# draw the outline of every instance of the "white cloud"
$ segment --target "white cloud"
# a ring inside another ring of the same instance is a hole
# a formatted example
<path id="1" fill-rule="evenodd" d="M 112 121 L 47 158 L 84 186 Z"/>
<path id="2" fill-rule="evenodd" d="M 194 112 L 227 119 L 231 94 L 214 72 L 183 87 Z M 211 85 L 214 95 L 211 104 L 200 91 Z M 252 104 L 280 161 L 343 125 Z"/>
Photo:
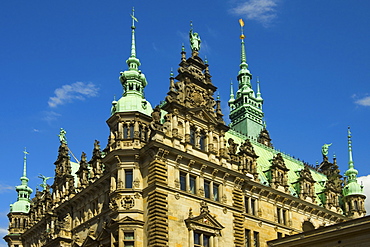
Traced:
<path id="1" fill-rule="evenodd" d="M 0 228 L 0 235 L 3 236 L 8 234 L 8 232 L 7 228 Z M 4 245 L 0 245 L 1 246 L 6 246 Z"/>
<path id="2" fill-rule="evenodd" d="M 367 96 L 361 99 L 356 100 L 355 103 L 359 105 L 366 106 L 370 106 L 370 96 Z"/>
<path id="3" fill-rule="evenodd" d="M 54 91 L 55 95 L 55 96 L 49 98 L 48 105 L 53 108 L 58 107 L 56 106 L 60 105 L 71 102 L 74 100 L 83 100 L 87 97 L 93 97 L 97 96 L 99 88 L 94 84 L 92 83 L 77 82 L 69 85 L 64 85 L 60 88 L 58 88 Z"/>
<path id="4" fill-rule="evenodd" d="M 254 20 L 259 22 L 266 27 L 277 17 L 277 10 L 276 10 L 279 0 L 246 0 L 248 1 L 243 0 L 245 1 L 239 3 L 238 6 L 232 9 L 232 13 L 241 17 L 248 20 Z"/>
<path id="5" fill-rule="evenodd" d="M 14 190 L 15 192 L 15 188 L 13 186 L 5 185 L 0 184 L 0 193 L 9 192 L 7 191 L 12 191 Z"/>
<path id="6" fill-rule="evenodd" d="M 44 115 L 43 120 L 44 120 L 50 123 L 51 122 L 57 120 L 59 116 L 60 117 L 62 115 L 53 111 L 44 111 L 43 113 Z"/>
<path id="7" fill-rule="evenodd" d="M 364 194 L 366 195 L 365 204 L 365 208 L 368 216 L 370 213 L 370 175 L 368 175 L 366 176 L 358 177 L 358 182 L 364 186 Z"/>

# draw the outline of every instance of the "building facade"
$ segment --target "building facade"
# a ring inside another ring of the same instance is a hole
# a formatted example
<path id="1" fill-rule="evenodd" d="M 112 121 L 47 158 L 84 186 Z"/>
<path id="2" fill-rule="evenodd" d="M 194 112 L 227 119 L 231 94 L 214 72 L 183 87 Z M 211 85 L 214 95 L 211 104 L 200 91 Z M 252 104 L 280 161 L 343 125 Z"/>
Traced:
<path id="1" fill-rule="evenodd" d="M 162 103 L 153 108 L 143 95 L 147 80 L 139 69 L 140 61 L 136 56 L 135 31 L 135 19 L 133 14 L 131 54 L 127 61 L 128 69 L 119 74 L 124 93 L 121 98 L 112 102 L 111 115 L 107 121 L 110 131 L 106 148 L 101 148 L 99 142 L 95 141 L 91 159 L 82 153 L 79 163 L 72 162 L 64 130 L 61 131 L 53 184 L 49 187 L 44 176 L 44 187 L 30 200 L 32 190 L 28 187 L 26 173 L 21 177 L 22 185 L 17 187 L 18 201 L 12 205 L 9 215 L 9 233 L 4 237 L 10 247 L 73 246 L 111 246 L 124 247 L 163 246 L 180 247 L 267 246 L 267 241 L 360 217 L 365 216 L 363 188 L 357 183 L 357 175 L 352 158 L 351 139 L 349 131 L 349 168 L 343 180 L 335 160 L 329 161 L 327 152 L 323 151 L 323 160 L 319 167 L 312 167 L 274 149 L 268 132 L 263 122 L 263 100 L 258 85 L 256 94 L 252 87 L 252 75 L 248 69 L 243 32 L 241 36 L 241 59 L 240 70 L 237 76 L 238 88 L 235 95 L 232 87 L 229 101 L 231 125 L 225 124 L 220 101 L 215 95 L 217 88 L 212 82 L 208 64 L 199 57 L 201 39 L 191 28 L 189 35 L 192 52 L 188 57 L 183 47 L 176 77 L 172 72 L 169 79 L 169 89 Z"/>

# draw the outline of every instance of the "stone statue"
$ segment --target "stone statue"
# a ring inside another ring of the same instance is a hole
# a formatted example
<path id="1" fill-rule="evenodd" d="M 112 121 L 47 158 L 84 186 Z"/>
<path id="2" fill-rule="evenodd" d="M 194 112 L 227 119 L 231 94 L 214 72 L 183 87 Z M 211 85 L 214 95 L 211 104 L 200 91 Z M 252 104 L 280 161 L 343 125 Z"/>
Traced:
<path id="1" fill-rule="evenodd" d="M 329 148 L 332 144 L 332 143 L 328 144 L 324 144 L 322 147 L 322 155 L 325 157 L 327 157 Z"/>
<path id="2" fill-rule="evenodd" d="M 48 179 L 53 178 L 51 177 L 47 177 L 41 174 L 40 173 L 38 177 L 42 179 L 43 180 L 42 184 L 39 185 L 43 188 L 43 191 L 46 190 L 47 186 L 48 186 L 46 182 Z"/>
<path id="3" fill-rule="evenodd" d="M 196 51 L 198 52 L 200 49 L 201 40 L 199 35 L 198 33 L 194 33 L 192 27 L 189 33 L 190 42 L 191 48 L 193 52 Z"/>
<path id="4" fill-rule="evenodd" d="M 62 127 L 60 130 L 59 136 L 58 134 L 61 143 L 67 144 L 66 133 L 66 132 Z"/>

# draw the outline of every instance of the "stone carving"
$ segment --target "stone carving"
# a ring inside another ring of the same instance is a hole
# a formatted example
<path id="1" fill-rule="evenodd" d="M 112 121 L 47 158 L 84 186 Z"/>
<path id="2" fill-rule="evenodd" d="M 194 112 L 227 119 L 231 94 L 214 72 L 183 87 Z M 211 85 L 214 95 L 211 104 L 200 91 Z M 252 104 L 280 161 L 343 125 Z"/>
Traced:
<path id="1" fill-rule="evenodd" d="M 322 153 L 323 157 L 327 157 L 329 148 L 332 144 L 331 143 L 329 144 L 324 144 L 322 147 Z"/>
<path id="2" fill-rule="evenodd" d="M 122 207 L 127 210 L 128 210 L 134 207 L 135 203 L 135 201 L 133 197 L 126 195 L 128 196 L 123 197 L 121 200 L 121 207 Z"/>
<path id="3" fill-rule="evenodd" d="M 238 144 L 236 144 L 232 138 L 229 138 L 228 141 L 229 146 L 228 148 L 229 154 L 231 154 L 235 155 L 237 151 Z"/>

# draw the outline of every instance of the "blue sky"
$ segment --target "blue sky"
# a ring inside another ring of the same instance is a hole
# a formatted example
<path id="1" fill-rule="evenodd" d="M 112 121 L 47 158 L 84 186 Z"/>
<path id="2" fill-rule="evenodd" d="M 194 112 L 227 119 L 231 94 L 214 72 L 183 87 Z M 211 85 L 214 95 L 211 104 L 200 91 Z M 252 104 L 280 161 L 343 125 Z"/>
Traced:
<path id="1" fill-rule="evenodd" d="M 231 79 L 235 84 L 240 62 L 240 30 L 238 19 L 243 18 L 245 22 L 247 61 L 255 83 L 257 75 L 260 79 L 266 123 L 275 147 L 287 153 L 313 164 L 322 160 L 320 149 L 324 143 L 333 143 L 329 152 L 330 158 L 335 154 L 342 172 L 347 168 L 347 125 L 351 126 L 353 137 L 353 154 L 356 167 L 370 190 L 369 173 L 370 131 L 368 127 L 370 116 L 370 85 L 367 80 L 370 76 L 370 16 L 368 12 L 370 5 L 369 1 L 317 0 L 308 1 L 266 0 L 160 1 L 108 1 L 65 0 L 61 1 L 0 1 L 0 95 L 1 105 L 0 138 L 1 171 L 0 178 L 0 235 L 6 234 L 8 206 L 16 200 L 14 186 L 20 183 L 23 161 L 23 150 L 27 146 L 29 184 L 34 190 L 41 181 L 37 175 L 54 176 L 54 165 L 59 144 L 57 135 L 61 126 L 66 130 L 69 147 L 78 158 L 83 150 L 90 158 L 95 138 L 105 147 L 109 132 L 105 121 L 109 118 L 111 101 L 122 94 L 122 88 L 118 79 L 119 72 L 127 68 L 125 61 L 130 56 L 131 10 L 135 6 L 135 14 L 139 21 L 136 25 L 137 55 L 142 64 L 141 68 L 149 83 L 145 90 L 147 99 L 154 106 L 164 99 L 169 86 L 169 75 L 172 67 L 176 72 L 180 60 L 181 44 L 190 53 L 188 34 L 191 20 L 195 31 L 200 34 L 202 41 L 200 56 L 208 59 L 213 82 L 219 89 L 225 120 L 228 120 L 228 108 L 229 86 Z"/>

